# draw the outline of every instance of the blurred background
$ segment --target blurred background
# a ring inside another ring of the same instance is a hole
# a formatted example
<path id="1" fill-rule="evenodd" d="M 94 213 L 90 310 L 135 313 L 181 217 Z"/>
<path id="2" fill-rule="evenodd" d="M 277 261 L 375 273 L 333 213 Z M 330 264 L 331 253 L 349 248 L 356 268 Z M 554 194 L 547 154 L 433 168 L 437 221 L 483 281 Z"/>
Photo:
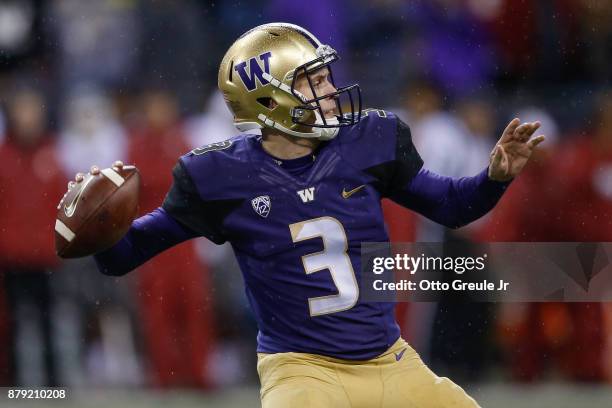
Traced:
<path id="1" fill-rule="evenodd" d="M 171 169 L 178 156 L 197 146 L 226 139 L 238 133 L 216 87 L 217 69 L 224 52 L 239 35 L 256 25 L 279 20 L 299 24 L 339 51 L 342 60 L 334 68 L 337 82 L 361 84 L 365 106 L 391 110 L 407 122 L 427 168 L 449 176 L 472 176 L 487 165 L 489 152 L 509 119 L 539 120 L 547 140 L 493 212 L 472 225 L 451 232 L 389 202 L 384 203 L 390 236 L 396 241 L 460 242 L 466 246 L 479 241 L 612 241 L 612 1 L 600 0 L 311 0 L 307 2 L 222 0 L 214 2 L 182 0 L 3 0 L 0 11 L 0 386 L 65 386 L 75 397 L 61 406 L 236 406 L 259 407 L 255 347 L 256 327 L 244 297 L 241 277 L 230 248 L 196 240 L 176 247 L 119 280 L 99 274 L 90 258 L 61 263 L 54 253 L 53 229 L 56 207 L 74 173 L 95 164 L 105 167 L 118 159 L 135 164 L 143 174 L 142 213 L 159 206 L 171 182 Z M 612 305 L 599 303 L 485 304 L 450 298 L 436 303 L 399 304 L 397 312 L 404 336 L 439 375 L 450 376 L 488 407 L 612 407 Z"/>

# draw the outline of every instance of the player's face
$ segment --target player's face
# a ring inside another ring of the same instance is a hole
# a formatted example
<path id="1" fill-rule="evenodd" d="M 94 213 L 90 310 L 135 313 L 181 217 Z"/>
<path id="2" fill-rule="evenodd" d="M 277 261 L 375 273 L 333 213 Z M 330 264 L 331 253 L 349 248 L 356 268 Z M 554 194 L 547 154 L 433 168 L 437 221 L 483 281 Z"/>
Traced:
<path id="1" fill-rule="evenodd" d="M 330 77 L 329 70 L 326 66 L 309 74 L 311 84 L 317 96 L 333 93 L 337 90 L 332 83 Z M 333 96 L 322 100 L 320 100 L 321 107 L 326 118 L 332 118 L 339 113 L 338 112 L 336 102 Z M 308 99 L 312 99 L 314 96 L 311 88 L 305 75 L 301 75 L 296 80 L 295 89 L 305 95 Z"/>

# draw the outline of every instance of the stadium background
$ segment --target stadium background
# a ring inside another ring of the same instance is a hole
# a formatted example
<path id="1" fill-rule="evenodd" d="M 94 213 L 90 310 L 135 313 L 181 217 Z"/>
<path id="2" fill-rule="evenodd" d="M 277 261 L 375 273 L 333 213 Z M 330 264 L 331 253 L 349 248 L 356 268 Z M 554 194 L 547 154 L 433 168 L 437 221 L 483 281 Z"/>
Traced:
<path id="1" fill-rule="evenodd" d="M 337 82 L 360 82 L 366 106 L 392 110 L 410 124 L 417 146 L 428 168 L 450 176 L 473 175 L 487 164 L 489 152 L 505 123 L 514 116 L 543 122 L 541 131 L 548 139 L 493 213 L 471 226 L 450 232 L 390 203 L 384 203 L 393 240 L 456 241 L 469 246 L 472 241 L 612 241 L 612 2 L 601 0 L 336 0 L 282 1 L 96 0 L 5 0 L 0 7 L 0 386 L 65 386 L 73 398 L 61 406 L 258 406 L 254 348 L 256 329 L 242 292 L 241 278 L 230 249 L 199 241 L 183 244 L 120 280 L 100 275 L 90 259 L 61 262 L 54 256 L 52 228 L 56 205 L 74 174 L 94 164 L 109 166 L 116 158 L 138 165 L 144 180 L 141 208 L 144 213 L 158 206 L 171 182 L 170 170 L 178 156 L 194 147 L 227 138 L 235 133 L 228 110 L 215 88 L 217 67 L 226 48 L 244 31 L 264 22 L 285 21 L 302 25 L 338 50 L 342 59 L 335 69 Z M 612 407 L 612 304 L 490 304 L 444 301 L 437 303 L 401 304 L 397 311 L 404 335 L 438 374 L 447 375 L 470 390 L 487 407 Z"/>

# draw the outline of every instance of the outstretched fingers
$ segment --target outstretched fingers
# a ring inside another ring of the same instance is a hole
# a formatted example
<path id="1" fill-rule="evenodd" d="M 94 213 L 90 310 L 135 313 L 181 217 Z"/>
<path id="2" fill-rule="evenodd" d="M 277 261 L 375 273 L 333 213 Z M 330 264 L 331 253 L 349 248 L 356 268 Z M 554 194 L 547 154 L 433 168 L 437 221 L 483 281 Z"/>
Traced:
<path id="1" fill-rule="evenodd" d="M 527 142 L 530 138 L 541 125 L 540 122 L 536 122 L 524 123 L 518 127 L 515 133 L 515 140 L 522 142 Z"/>
<path id="2" fill-rule="evenodd" d="M 500 143 L 503 143 L 508 141 L 511 140 L 515 132 L 519 126 L 520 124 L 520 119 L 518 118 L 513 118 L 509 123 L 503 132 L 501 137 L 500 139 Z"/>
<path id="3" fill-rule="evenodd" d="M 532 121 L 531 126 L 528 132 L 528 133 L 530 137 L 535 133 L 535 131 L 541 127 L 541 123 L 538 121 L 534 122 L 533 123 Z"/>
<path id="4" fill-rule="evenodd" d="M 522 140 L 520 140 L 525 142 L 528 141 L 531 136 L 535 133 L 535 131 L 539 129 L 541 125 L 540 122 L 532 122 L 530 123 L 529 123 L 525 131 L 525 133 Z"/>
<path id="5" fill-rule="evenodd" d="M 543 135 L 540 135 L 532 139 L 527 143 L 530 148 L 532 149 L 534 148 L 545 140 L 547 138 Z"/>

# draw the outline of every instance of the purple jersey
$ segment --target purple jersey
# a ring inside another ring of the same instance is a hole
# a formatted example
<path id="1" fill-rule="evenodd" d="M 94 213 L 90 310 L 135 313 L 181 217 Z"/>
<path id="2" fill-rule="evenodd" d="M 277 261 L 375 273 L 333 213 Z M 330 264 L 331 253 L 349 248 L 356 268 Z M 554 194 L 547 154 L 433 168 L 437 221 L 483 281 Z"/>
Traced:
<path id="1" fill-rule="evenodd" d="M 360 247 L 362 242 L 388 241 L 380 200 L 404 188 L 421 169 L 422 161 L 412 144 L 409 128 L 391 114 L 384 111 L 370 111 L 358 125 L 342 129 L 336 138 L 323 144 L 299 166 L 298 171 L 292 171 L 263 150 L 260 135 L 241 135 L 227 141 L 197 149 L 182 157 L 174 170 L 174 183 L 162 206 L 179 223 L 217 243 L 231 242 L 243 274 L 247 295 L 259 326 L 258 351 L 270 353 L 296 351 L 357 360 L 373 358 L 388 349 L 399 337 L 399 328 L 394 318 L 394 305 L 390 303 L 369 303 L 361 301 L 359 294 Z"/>
<path id="2" fill-rule="evenodd" d="M 114 246 L 94 256 L 100 270 L 107 275 L 123 275 L 167 248 L 197 236 L 204 236 L 217 243 L 231 242 L 241 267 L 248 297 L 259 325 L 258 351 L 270 353 L 296 351 L 357 360 L 373 358 L 388 349 L 399 336 L 399 327 L 395 322 L 392 303 L 361 302 L 359 294 L 360 246 L 362 242 L 388 241 L 379 199 L 387 197 L 447 227 L 457 228 L 482 216 L 496 204 L 510 183 L 489 180 L 487 168 L 475 176 L 456 179 L 438 175 L 422 168 L 422 162 L 412 143 L 409 128 L 393 115 L 383 111 L 370 111 L 358 125 L 342 129 L 334 140 L 322 143 L 312 155 L 288 161 L 276 159 L 264 152 L 260 136 L 242 135 L 227 141 L 199 148 L 180 158 L 174 169 L 174 182 L 161 208 L 135 220 L 127 234 Z"/>

